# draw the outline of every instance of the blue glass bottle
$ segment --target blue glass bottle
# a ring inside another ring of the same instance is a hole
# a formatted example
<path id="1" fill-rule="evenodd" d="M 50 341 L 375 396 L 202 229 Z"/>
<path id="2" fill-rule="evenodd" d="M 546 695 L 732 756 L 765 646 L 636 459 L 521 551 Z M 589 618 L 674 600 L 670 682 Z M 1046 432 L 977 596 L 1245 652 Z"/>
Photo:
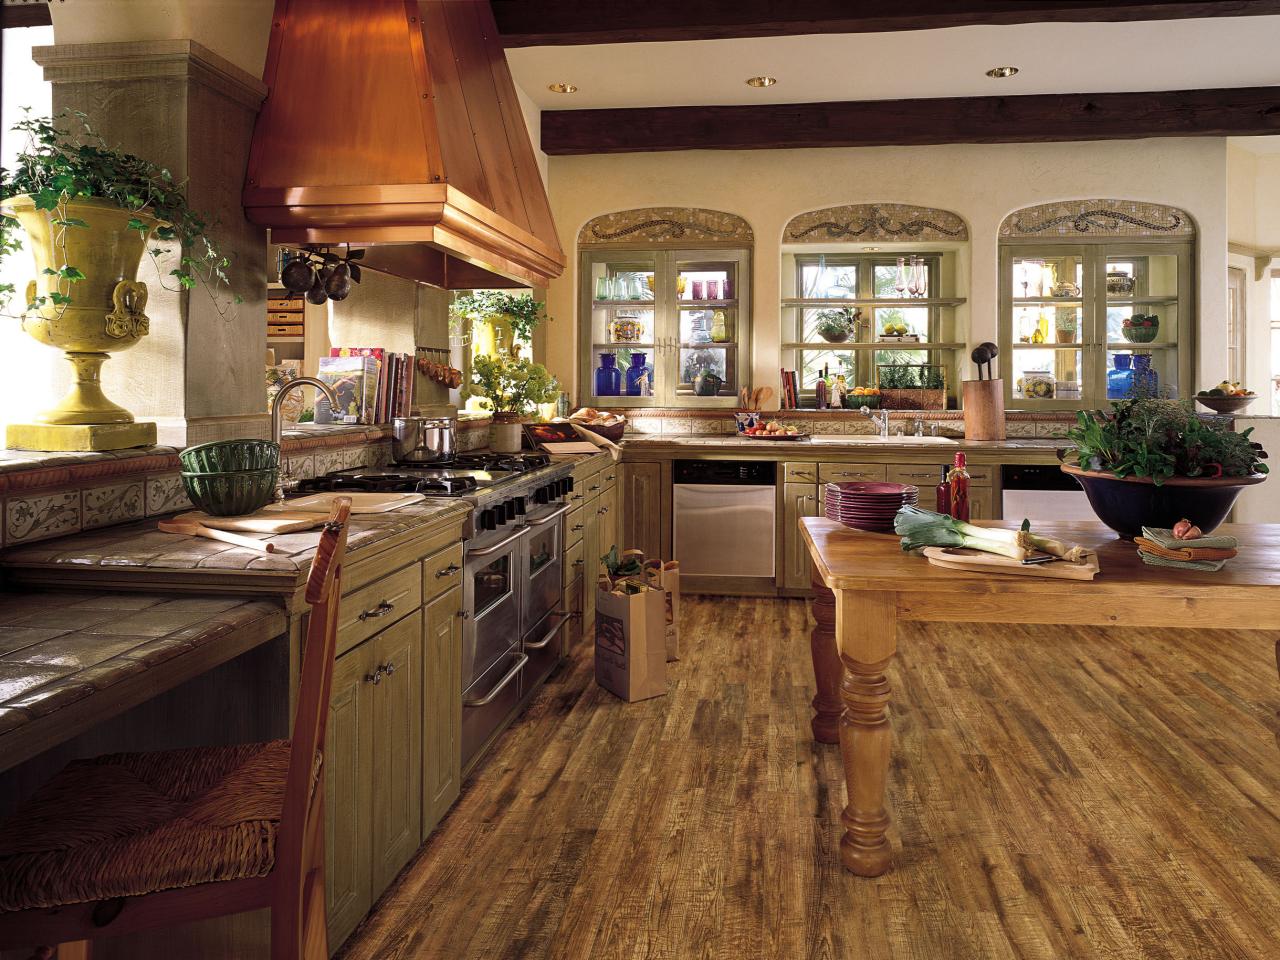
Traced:
<path id="1" fill-rule="evenodd" d="M 1117 353 L 1112 355 L 1114 369 L 1107 372 L 1107 399 L 1123 399 L 1130 396 L 1133 388 L 1134 373 L 1131 367 L 1133 355 Z"/>
<path id="2" fill-rule="evenodd" d="M 644 395 L 648 395 L 652 390 L 651 378 L 652 374 L 646 363 L 646 354 L 642 352 L 636 352 L 631 354 L 631 362 L 626 372 L 626 395 L 631 396 L 642 396 L 642 377 L 649 389 L 645 391 Z"/>
<path id="3" fill-rule="evenodd" d="M 622 373 L 616 366 L 616 356 L 611 353 L 601 353 L 600 358 L 600 365 L 595 372 L 595 396 L 619 396 L 621 387 Z"/>
<path id="4" fill-rule="evenodd" d="M 1133 361 L 1133 395 L 1141 397 L 1159 397 L 1159 376 L 1157 371 L 1151 367 L 1152 357 L 1148 354 L 1135 354 Z"/>

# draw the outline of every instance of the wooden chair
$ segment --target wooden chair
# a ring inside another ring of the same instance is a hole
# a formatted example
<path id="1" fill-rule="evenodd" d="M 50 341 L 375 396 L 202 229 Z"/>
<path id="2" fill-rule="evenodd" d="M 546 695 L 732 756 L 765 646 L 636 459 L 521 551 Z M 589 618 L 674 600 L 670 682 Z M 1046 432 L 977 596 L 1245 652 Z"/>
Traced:
<path id="1" fill-rule="evenodd" d="M 304 594 L 311 605 L 292 739 L 252 744 L 106 756 L 72 762 L 34 794 L 11 818 L 0 823 L 0 949 L 60 943 L 59 958 L 88 958 L 94 939 L 264 908 L 271 909 L 271 960 L 328 960 L 324 882 L 323 756 L 335 650 L 342 564 L 346 548 L 350 499 L 340 498 L 323 530 Z M 53 951 L 42 946 L 34 957 L 49 957 Z"/>

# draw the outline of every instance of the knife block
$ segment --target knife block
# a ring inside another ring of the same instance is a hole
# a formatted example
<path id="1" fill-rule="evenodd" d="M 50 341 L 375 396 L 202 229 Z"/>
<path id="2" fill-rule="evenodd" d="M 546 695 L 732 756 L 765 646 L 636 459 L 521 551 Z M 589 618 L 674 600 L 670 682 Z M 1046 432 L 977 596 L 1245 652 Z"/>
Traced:
<path id="1" fill-rule="evenodd" d="M 1003 379 L 962 381 L 962 400 L 965 440 L 1006 440 Z"/>

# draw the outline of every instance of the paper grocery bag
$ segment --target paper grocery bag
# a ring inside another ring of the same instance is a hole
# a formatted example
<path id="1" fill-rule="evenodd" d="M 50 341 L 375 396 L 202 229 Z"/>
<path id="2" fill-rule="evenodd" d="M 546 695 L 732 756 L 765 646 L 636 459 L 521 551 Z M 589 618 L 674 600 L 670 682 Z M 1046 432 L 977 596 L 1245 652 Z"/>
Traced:
<path id="1" fill-rule="evenodd" d="M 681 596 L 680 591 L 680 573 L 678 561 L 669 561 L 661 565 L 661 585 L 665 593 L 665 652 L 667 662 L 680 660 L 681 648 L 679 625 Z"/>
<path id="2" fill-rule="evenodd" d="M 600 588 L 597 593 L 595 647 L 595 673 L 597 683 L 624 700 L 631 702 L 664 695 L 666 691 L 666 648 L 665 643 L 666 591 L 642 583 L 626 581 L 615 584 L 613 589 Z"/>

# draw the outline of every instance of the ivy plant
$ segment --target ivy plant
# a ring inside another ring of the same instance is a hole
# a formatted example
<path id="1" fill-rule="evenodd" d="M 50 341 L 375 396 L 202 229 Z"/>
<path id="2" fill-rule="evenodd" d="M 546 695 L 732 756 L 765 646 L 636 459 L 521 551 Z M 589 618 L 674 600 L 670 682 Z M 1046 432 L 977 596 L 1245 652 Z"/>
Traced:
<path id="1" fill-rule="evenodd" d="M 153 244 L 147 250 L 163 279 L 159 258 L 168 254 L 176 243 L 181 250 L 177 266 L 167 272 L 179 286 L 167 289 L 190 289 L 202 283 L 223 315 L 227 312 L 220 302 L 220 293 L 229 286 L 228 261 L 208 236 L 211 226 L 208 216 L 189 207 L 183 183 L 176 181 L 169 170 L 147 160 L 111 147 L 92 129 L 85 114 L 68 110 L 52 118 L 33 117 L 28 109 L 12 129 L 26 138 L 12 168 L 0 168 L 0 197 L 31 196 L 37 210 L 49 212 L 55 239 L 65 252 L 66 230 L 89 228 L 84 220 L 67 215 L 68 201 L 91 198 L 109 201 L 127 211 L 150 214 L 161 222 L 153 229 L 135 216 L 128 225 Z M 58 288 L 26 305 L 28 312 L 52 304 L 62 309 L 72 303 L 72 286 L 86 277 L 81 269 L 68 262 L 58 270 L 46 269 L 46 273 L 59 277 Z M 0 260 L 21 250 L 21 226 L 15 218 L 0 215 Z M 14 292 L 12 283 L 0 285 L 0 298 L 6 303 Z"/>
<path id="2" fill-rule="evenodd" d="M 509 321 L 516 340 L 530 345 L 534 329 L 546 319 L 545 304 L 526 294 L 517 296 L 498 290 L 477 290 L 456 298 L 450 308 L 454 316 L 474 321 L 482 321 L 493 316 L 503 316 Z"/>

